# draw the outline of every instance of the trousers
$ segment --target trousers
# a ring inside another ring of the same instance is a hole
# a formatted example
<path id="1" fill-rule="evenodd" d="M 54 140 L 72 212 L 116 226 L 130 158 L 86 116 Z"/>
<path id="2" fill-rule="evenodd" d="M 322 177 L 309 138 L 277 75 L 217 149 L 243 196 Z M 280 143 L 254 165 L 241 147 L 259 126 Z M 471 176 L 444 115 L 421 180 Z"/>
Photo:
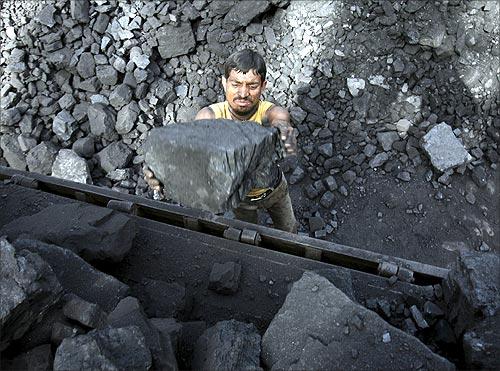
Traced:
<path id="1" fill-rule="evenodd" d="M 261 200 L 253 201 L 242 201 L 233 211 L 237 219 L 254 224 L 258 224 L 258 209 L 265 209 L 270 215 L 273 222 L 274 228 L 293 233 L 297 233 L 297 221 L 295 217 L 289 193 L 288 183 L 287 182 L 285 176 L 282 176 L 279 184 L 268 196 Z"/>

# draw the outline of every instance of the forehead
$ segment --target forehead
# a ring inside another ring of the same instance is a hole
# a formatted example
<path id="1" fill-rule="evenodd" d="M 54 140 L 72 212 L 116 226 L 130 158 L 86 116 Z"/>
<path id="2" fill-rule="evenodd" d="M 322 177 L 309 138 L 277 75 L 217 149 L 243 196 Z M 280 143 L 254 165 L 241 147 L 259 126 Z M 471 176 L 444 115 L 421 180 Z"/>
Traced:
<path id="1" fill-rule="evenodd" d="M 260 84 L 261 82 L 261 77 L 256 71 L 252 69 L 248 71 L 245 74 L 244 72 L 233 69 L 232 68 L 229 75 L 228 80 L 244 82 L 249 83 L 254 83 L 256 82 Z"/>

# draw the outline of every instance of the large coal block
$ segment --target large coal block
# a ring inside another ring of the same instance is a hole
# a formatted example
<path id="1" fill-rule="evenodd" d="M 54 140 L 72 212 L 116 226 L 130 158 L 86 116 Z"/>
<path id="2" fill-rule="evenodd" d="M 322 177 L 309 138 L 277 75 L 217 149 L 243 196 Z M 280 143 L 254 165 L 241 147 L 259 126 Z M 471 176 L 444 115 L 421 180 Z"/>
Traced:
<path id="1" fill-rule="evenodd" d="M 59 301 L 62 292 L 62 288 L 50 266 L 37 254 L 24 250 L 17 252 L 13 246 L 4 238 L 0 240 L 0 256 L 1 260 L 0 281 L 0 291 L 1 295 L 0 306 L 0 330 L 1 336 L 0 351 L 8 347 L 11 341 L 18 339 L 49 309 Z"/>
<path id="2" fill-rule="evenodd" d="M 494 316 L 500 312 L 500 269 L 500 257 L 495 253 L 467 252 L 461 252 L 455 263 L 451 268 L 447 277 L 443 282 L 443 291 L 444 297 L 447 307 L 447 316 L 450 322 L 454 325 L 455 334 L 458 338 L 468 329 L 486 318 Z"/>
<path id="3" fill-rule="evenodd" d="M 146 370 L 150 369 L 152 363 L 151 354 L 146 345 L 145 339 L 138 327 L 134 326 L 119 328 L 110 328 L 99 330 L 93 330 L 87 334 L 65 339 L 57 349 L 54 361 L 54 370 L 80 370 L 84 369 L 107 370 L 131 369 L 136 370 Z"/>
<path id="4" fill-rule="evenodd" d="M 282 150 L 277 130 L 263 127 L 253 122 L 237 122 L 230 120 L 201 120 L 152 129 L 144 145 L 145 161 L 165 187 L 165 191 L 168 197 L 187 206 L 204 209 L 216 213 L 220 213 L 236 207 L 250 189 L 269 187 L 273 183 L 272 168 L 281 156 Z"/>
<path id="5" fill-rule="evenodd" d="M 234 320 L 222 321 L 206 330 L 198 340 L 194 350 L 192 368 L 202 370 L 238 370 L 245 369 L 260 370 L 260 342 L 261 338 L 254 325 L 241 322 Z"/>
<path id="6" fill-rule="evenodd" d="M 70 249 L 88 261 L 102 260 L 121 261 L 131 248 L 136 231 L 135 221 L 121 214 L 105 208 L 77 203 L 50 206 L 36 214 L 19 218 L 4 226 L 2 232 L 12 239 L 23 236 L 27 236 Z"/>
<path id="7" fill-rule="evenodd" d="M 294 283 L 281 308 L 272 321 L 262 339 L 262 358 L 268 369 L 408 369 L 417 366 L 430 369 L 451 370 L 455 367 L 444 358 L 434 353 L 416 338 L 390 325 L 375 313 L 352 301 L 325 278 L 313 272 L 305 272 L 300 280 Z"/>
<path id="8" fill-rule="evenodd" d="M 40 241 L 27 239 L 18 239 L 12 243 L 17 250 L 27 249 L 41 256 L 51 267 L 66 292 L 74 294 L 89 302 L 97 304 L 105 311 L 109 312 L 113 310 L 121 299 L 127 296 L 129 290 L 128 286 L 115 278 L 96 269 L 70 250 L 54 245 L 44 243 Z"/>

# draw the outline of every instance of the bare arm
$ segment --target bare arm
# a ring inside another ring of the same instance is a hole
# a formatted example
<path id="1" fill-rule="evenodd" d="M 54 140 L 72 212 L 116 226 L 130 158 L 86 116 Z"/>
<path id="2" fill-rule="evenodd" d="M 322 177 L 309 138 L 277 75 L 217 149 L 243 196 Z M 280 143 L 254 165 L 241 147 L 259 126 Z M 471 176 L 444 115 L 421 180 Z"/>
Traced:
<path id="1" fill-rule="evenodd" d="M 290 116 L 287 110 L 279 106 L 275 105 L 269 109 L 266 113 L 267 118 L 271 126 L 279 129 L 281 135 L 281 139 L 284 143 L 285 149 L 285 156 L 296 155 L 297 151 L 297 145 L 296 140 L 295 129 L 291 125 L 290 120 Z"/>

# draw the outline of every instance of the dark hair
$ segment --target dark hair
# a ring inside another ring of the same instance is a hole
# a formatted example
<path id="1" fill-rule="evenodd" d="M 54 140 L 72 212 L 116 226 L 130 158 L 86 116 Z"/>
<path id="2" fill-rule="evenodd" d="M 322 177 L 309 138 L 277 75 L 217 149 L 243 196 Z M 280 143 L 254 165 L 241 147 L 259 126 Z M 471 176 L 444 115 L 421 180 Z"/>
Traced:
<path id="1" fill-rule="evenodd" d="M 250 70 L 254 70 L 260 76 L 263 83 L 266 77 L 266 65 L 264 60 L 261 55 L 254 51 L 250 49 L 243 49 L 245 50 L 238 51 L 234 53 L 229 56 L 224 64 L 224 71 L 226 80 L 229 77 L 231 70 L 242 71 L 240 72 L 246 73 Z"/>

